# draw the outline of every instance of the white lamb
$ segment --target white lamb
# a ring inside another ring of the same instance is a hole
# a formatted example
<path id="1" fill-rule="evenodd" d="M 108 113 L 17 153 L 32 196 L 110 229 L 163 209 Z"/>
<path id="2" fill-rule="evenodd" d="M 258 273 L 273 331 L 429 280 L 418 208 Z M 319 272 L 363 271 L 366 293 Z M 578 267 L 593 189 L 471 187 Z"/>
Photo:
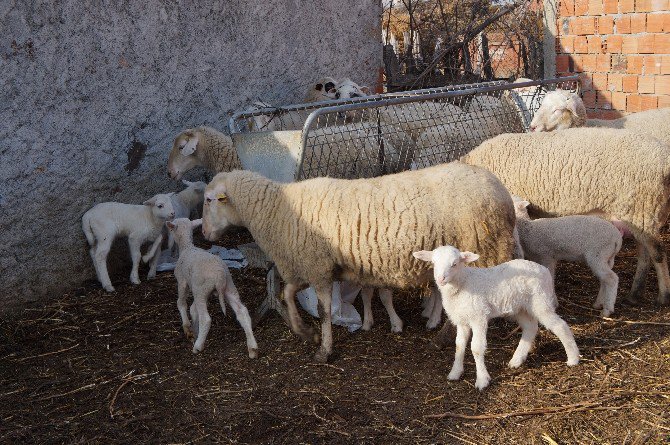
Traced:
<path id="1" fill-rule="evenodd" d="M 151 261 L 148 279 L 154 278 L 156 274 L 156 265 L 158 258 L 156 251 L 163 240 L 162 229 L 165 221 L 173 218 L 175 214 L 170 194 L 157 194 L 142 205 L 136 205 L 113 202 L 100 203 L 87 211 L 82 218 L 82 228 L 90 247 L 90 254 L 94 264 L 98 280 L 106 291 L 113 292 L 114 288 L 109 277 L 106 261 L 111 246 L 115 238 L 119 236 L 127 236 L 132 262 L 130 281 L 134 284 L 140 284 L 138 268 L 141 255 L 141 246 L 150 240 L 153 244 L 148 254 L 141 258 L 145 262 Z"/>
<path id="2" fill-rule="evenodd" d="M 508 367 L 517 368 L 524 363 L 538 330 L 538 321 L 558 336 L 564 347 L 568 357 L 567 364 L 573 366 L 579 363 L 579 352 L 572 333 L 567 323 L 556 314 L 557 301 L 550 272 L 543 266 L 527 260 L 514 260 L 489 268 L 466 267 L 465 264 L 478 260 L 479 255 L 471 252 L 461 252 L 453 246 L 441 246 L 432 251 L 420 251 L 412 253 L 416 258 L 433 264 L 435 281 L 440 291 L 444 308 L 450 320 L 457 328 L 455 359 L 448 380 L 457 380 L 461 378 L 466 344 L 472 330 L 471 348 L 476 365 L 476 388 L 482 390 L 488 386 L 490 378 L 485 366 L 486 336 L 488 320 L 498 317 L 514 318 L 522 329 L 522 337 Z"/>
<path id="3" fill-rule="evenodd" d="M 185 180 L 181 180 L 187 187 L 178 193 L 171 195 L 172 202 L 175 213 L 174 219 L 182 218 L 186 218 L 190 219 L 192 213 L 198 209 L 202 209 L 204 198 L 204 191 L 207 184 L 201 181 L 192 182 Z M 174 239 L 168 231 L 168 248 L 172 249 L 174 245 Z"/>
<path id="4" fill-rule="evenodd" d="M 193 348 L 193 354 L 203 351 L 206 338 L 211 325 L 211 318 L 207 309 L 207 301 L 212 292 L 217 294 L 224 315 L 226 301 L 230 305 L 245 333 L 249 358 L 256 358 L 258 354 L 258 347 L 252 331 L 251 320 L 247 309 L 241 301 L 237 290 L 227 267 L 221 258 L 193 245 L 192 230 L 201 225 L 202 220 L 191 221 L 186 218 L 180 218 L 166 224 L 178 244 L 180 254 L 174 273 L 178 283 L 178 297 L 177 304 L 181 317 L 183 330 L 188 339 L 192 340 L 197 336 Z M 192 293 L 194 300 L 190 308 L 190 313 L 193 325 L 189 319 L 186 310 L 186 300 L 188 290 Z"/>
<path id="5" fill-rule="evenodd" d="M 539 263 L 548 268 L 554 278 L 557 261 L 568 261 L 586 263 L 600 282 L 600 289 L 597 298 L 593 304 L 593 308 L 602 308 L 602 316 L 607 317 L 613 312 L 617 294 L 618 276 L 612 269 L 615 257 L 622 245 L 622 234 L 613 224 L 595 216 L 578 215 L 530 220 L 527 208 L 530 203 L 516 196 L 513 196 L 516 211 L 518 232 L 525 259 Z"/>

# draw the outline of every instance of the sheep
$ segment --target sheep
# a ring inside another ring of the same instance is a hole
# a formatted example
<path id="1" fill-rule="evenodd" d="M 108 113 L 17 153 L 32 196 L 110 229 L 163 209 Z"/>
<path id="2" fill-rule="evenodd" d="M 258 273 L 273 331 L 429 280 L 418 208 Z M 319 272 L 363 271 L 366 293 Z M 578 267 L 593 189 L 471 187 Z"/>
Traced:
<path id="1" fill-rule="evenodd" d="M 210 127 L 202 126 L 196 128 L 183 130 L 175 139 L 168 160 L 168 174 L 170 178 L 180 180 L 185 172 L 197 166 L 201 166 L 211 172 L 229 171 L 241 167 L 240 162 L 230 137 Z"/>
<path id="2" fill-rule="evenodd" d="M 588 119 L 585 126 L 592 127 L 602 127 L 624 129 L 654 137 L 665 144 L 670 146 L 670 108 L 657 109 L 638 112 L 614 120 L 594 119 Z"/>
<path id="3" fill-rule="evenodd" d="M 553 278 L 557 261 L 577 261 L 587 264 L 600 281 L 600 290 L 592 307 L 602 309 L 601 315 L 608 318 L 614 310 L 618 284 L 618 276 L 612 269 L 615 257 L 622 245 L 622 234 L 613 224 L 598 217 L 582 215 L 578 215 L 530 220 L 527 208 L 529 202 L 516 196 L 512 196 L 515 206 L 520 243 L 526 259 L 536 262 L 548 268 Z"/>
<path id="4" fill-rule="evenodd" d="M 384 288 L 379 290 L 379 297 L 388 314 L 391 325 L 391 332 L 398 333 L 402 332 L 403 326 L 403 322 L 397 314 L 393 305 L 392 292 L 390 289 Z M 374 287 L 364 287 L 361 291 L 361 297 L 363 302 L 364 312 L 363 323 L 361 329 L 369 331 L 374 323 L 374 319 L 371 306 L 371 302 L 374 292 Z"/>
<path id="5" fill-rule="evenodd" d="M 413 260 L 409 252 L 416 247 L 431 248 L 447 242 L 480 249 L 483 265 L 492 265 L 509 260 L 513 251 L 514 208 L 510 195 L 501 183 L 486 170 L 455 162 L 448 164 L 369 179 L 347 180 L 328 178 L 317 178 L 289 184 L 273 182 L 253 172 L 239 171 L 218 174 L 206 187 L 203 214 L 203 235 L 210 240 L 217 240 L 226 228 L 233 225 L 246 227 L 262 250 L 272 259 L 285 283 L 284 296 L 292 329 L 304 339 L 318 342 L 319 337 L 305 326 L 297 311 L 294 298 L 297 291 L 308 283 L 315 288 L 319 301 L 322 332 L 321 345 L 315 356 L 316 361 L 325 362 L 332 351 L 331 312 L 332 283 L 336 280 L 350 280 L 369 287 L 385 288 L 390 287 L 407 288 L 429 284 L 430 273 L 426 266 Z"/>
<path id="6" fill-rule="evenodd" d="M 336 91 L 335 90 L 337 81 L 331 77 L 325 77 L 321 78 L 309 86 L 305 99 L 305 103 L 319 102 L 334 99 Z"/>
<path id="7" fill-rule="evenodd" d="M 196 337 L 193 347 L 192 352 L 197 353 L 204 351 L 204 344 L 211 325 L 211 318 L 207 309 L 207 300 L 211 294 L 217 293 L 222 312 L 226 313 L 226 302 L 230 305 L 245 333 L 249 358 L 258 358 L 258 347 L 253 334 L 251 320 L 247 309 L 241 301 L 227 266 L 219 257 L 193 245 L 192 230 L 201 225 L 202 220 L 191 221 L 187 218 L 179 218 L 165 223 L 178 245 L 180 254 L 174 272 L 178 285 L 178 296 L 177 305 L 181 318 L 183 331 L 188 339 L 192 340 Z M 193 303 L 190 308 L 190 313 L 193 324 L 189 320 L 186 310 L 186 298 L 189 291 L 193 294 Z"/>
<path id="8" fill-rule="evenodd" d="M 486 349 L 486 336 L 488 321 L 494 318 L 507 317 L 515 319 L 522 330 L 521 340 L 508 365 L 511 369 L 520 367 L 525 361 L 538 331 L 538 321 L 557 336 L 565 348 L 568 366 L 578 365 L 580 356 L 574 337 L 567 323 L 556 314 L 557 301 L 550 272 L 546 267 L 530 261 L 517 259 L 489 268 L 466 267 L 465 265 L 478 260 L 479 254 L 461 250 L 447 244 L 430 251 L 423 250 L 412 253 L 415 258 L 433 264 L 434 278 L 440 291 L 443 306 L 450 320 L 457 327 L 455 359 L 447 379 L 456 381 L 462 376 L 464 356 L 468 338 L 472 332 L 471 350 L 476 364 L 476 380 L 475 387 L 481 391 L 489 385 L 490 377 L 483 360 Z"/>
<path id="9" fill-rule="evenodd" d="M 132 262 L 130 281 L 134 284 L 140 284 L 138 269 L 140 258 L 145 262 L 151 261 L 148 279 L 155 278 L 158 258 L 156 251 L 163 239 L 162 228 L 165 221 L 173 218 L 175 214 L 170 194 L 157 194 L 148 200 L 142 205 L 136 205 L 113 202 L 108 202 L 97 204 L 82 215 L 82 228 L 90 248 L 90 253 L 95 269 L 98 280 L 106 291 L 111 292 L 115 290 L 111 283 L 106 264 L 108 253 L 115 238 L 119 236 L 127 236 Z M 150 240 L 153 244 L 146 256 L 141 256 L 141 246 Z"/>
<path id="10" fill-rule="evenodd" d="M 204 196 L 204 191 L 207 184 L 201 181 L 193 182 L 185 180 L 182 180 L 183 184 L 187 186 L 185 189 L 171 196 L 172 203 L 175 213 L 174 219 L 181 218 L 190 218 L 193 211 L 202 207 Z M 171 251 L 174 246 L 174 239 L 168 230 L 167 236 L 168 242 L 168 247 Z"/>
<path id="11" fill-rule="evenodd" d="M 627 299 L 634 303 L 644 291 L 644 283 L 652 258 L 658 275 L 658 303 L 667 304 L 670 294 L 670 278 L 668 274 L 667 257 L 659 237 L 660 231 L 666 222 L 670 211 L 670 147 L 653 138 L 623 130 L 588 128 L 574 128 L 560 131 L 518 134 L 505 134 L 486 141 L 461 159 L 464 163 L 489 168 L 507 187 L 511 193 L 524 197 L 532 203 L 530 210 L 538 212 L 540 216 L 564 216 L 578 214 L 592 214 L 610 219 L 617 219 L 624 223 L 638 242 L 638 266 L 631 291 Z"/>

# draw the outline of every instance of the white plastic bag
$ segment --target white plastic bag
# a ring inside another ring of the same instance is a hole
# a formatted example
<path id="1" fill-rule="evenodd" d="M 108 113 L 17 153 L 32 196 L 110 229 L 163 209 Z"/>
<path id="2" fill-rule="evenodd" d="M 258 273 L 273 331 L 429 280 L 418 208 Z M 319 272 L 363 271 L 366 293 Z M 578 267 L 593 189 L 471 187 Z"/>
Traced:
<path id="1" fill-rule="evenodd" d="M 228 249 L 218 246 L 212 246 L 208 251 L 213 254 L 219 256 L 229 268 L 234 268 L 239 269 L 247 266 L 248 262 L 239 250 L 233 249 Z M 178 259 L 177 257 L 173 257 L 169 249 L 161 251 L 156 271 L 160 272 L 174 270 Z"/>
<path id="2" fill-rule="evenodd" d="M 333 323 L 337 325 L 344 326 L 351 332 L 358 330 L 362 325 L 361 317 L 352 304 L 362 289 L 360 285 L 350 282 L 333 282 L 331 314 Z M 298 300 L 303 309 L 313 316 L 318 318 L 318 299 L 315 290 L 311 287 L 297 293 Z"/>

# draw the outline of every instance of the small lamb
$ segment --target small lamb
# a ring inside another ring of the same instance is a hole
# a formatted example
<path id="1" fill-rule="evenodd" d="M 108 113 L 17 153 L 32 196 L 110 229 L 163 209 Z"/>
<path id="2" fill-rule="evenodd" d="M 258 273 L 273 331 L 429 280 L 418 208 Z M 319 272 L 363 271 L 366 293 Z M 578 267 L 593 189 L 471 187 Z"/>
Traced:
<path id="1" fill-rule="evenodd" d="M 225 301 L 230 305 L 245 333 L 249 358 L 256 358 L 258 354 L 258 347 L 252 331 L 252 323 L 247 309 L 241 301 L 227 266 L 219 257 L 194 246 L 192 234 L 193 229 L 202 225 L 202 219 L 191 221 L 186 218 L 181 218 L 165 223 L 176 241 L 180 252 L 174 273 L 178 283 L 178 295 L 177 306 L 181 316 L 183 330 L 189 340 L 196 338 L 192 352 L 197 353 L 203 351 L 206 338 L 211 325 L 211 318 L 207 309 L 207 300 L 212 293 L 216 292 L 223 312 L 225 314 Z M 186 297 L 189 289 L 193 295 L 194 301 L 190 308 L 190 315 L 193 322 L 193 327 L 186 311 Z"/>
<path id="2" fill-rule="evenodd" d="M 145 262 L 151 261 L 148 279 L 155 278 L 158 257 L 155 253 L 163 240 L 162 229 L 165 221 L 173 218 L 175 214 L 170 194 L 157 194 L 148 200 L 142 205 L 136 205 L 114 202 L 101 203 L 88 210 L 82 217 L 82 229 L 90 246 L 90 254 L 94 264 L 98 280 L 106 291 L 111 292 L 115 290 L 111 283 L 106 264 L 108 253 L 115 238 L 119 236 L 127 236 L 132 262 L 130 281 L 134 284 L 140 284 L 138 269 L 140 258 Z M 150 240 L 153 244 L 146 256 L 141 256 L 141 246 Z"/>
<path id="3" fill-rule="evenodd" d="M 198 209 L 202 209 L 204 198 L 204 191 L 207 184 L 201 181 L 193 182 L 185 180 L 181 180 L 187 187 L 181 191 L 171 196 L 175 214 L 174 219 L 183 218 L 189 219 L 194 210 Z M 168 248 L 172 249 L 174 244 L 174 240 L 171 234 L 168 232 Z"/>
<path id="4" fill-rule="evenodd" d="M 553 287 L 553 281 L 547 268 L 531 261 L 517 259 L 489 268 L 466 267 L 465 264 L 478 260 L 479 255 L 471 252 L 461 252 L 453 246 L 441 246 L 432 251 L 413 252 L 414 257 L 433 264 L 435 281 L 440 291 L 444 308 L 449 318 L 457 327 L 455 359 L 448 380 L 458 380 L 462 375 L 465 349 L 471 330 L 472 336 L 471 348 L 476 365 L 476 388 L 482 390 L 488 386 L 490 378 L 484 363 L 487 326 L 489 319 L 503 316 L 515 319 L 522 329 L 521 340 L 509 364 L 510 368 L 517 368 L 525 361 L 538 330 L 538 321 L 558 336 L 566 351 L 568 367 L 579 363 L 579 352 L 570 328 L 555 312 L 557 301 Z"/>
<path id="5" fill-rule="evenodd" d="M 614 310 L 618 285 L 618 276 L 612 269 L 616 255 L 622 246 L 622 233 L 613 223 L 594 216 L 578 215 L 530 220 L 527 207 L 529 202 L 513 195 L 520 242 L 526 259 L 536 262 L 548 268 L 553 278 L 557 261 L 581 262 L 587 264 L 600 281 L 600 290 L 592 307 L 602 309 L 601 316 L 608 317 Z"/>

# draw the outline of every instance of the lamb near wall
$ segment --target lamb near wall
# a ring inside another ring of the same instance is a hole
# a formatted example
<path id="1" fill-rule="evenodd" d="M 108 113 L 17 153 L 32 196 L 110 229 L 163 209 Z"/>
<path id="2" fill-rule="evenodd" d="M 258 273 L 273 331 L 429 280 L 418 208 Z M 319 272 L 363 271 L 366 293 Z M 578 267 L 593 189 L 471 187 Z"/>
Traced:
<path id="1" fill-rule="evenodd" d="M 643 294 L 646 275 L 653 259 L 658 278 L 658 303 L 667 304 L 670 296 L 670 277 L 668 273 L 667 257 L 659 237 L 661 229 L 667 221 L 670 210 L 670 147 L 654 138 L 622 130 L 591 128 L 575 128 L 559 131 L 501 135 L 487 141 L 462 158 L 462 162 L 487 168 L 495 174 L 513 194 L 524 197 L 531 202 L 531 211 L 536 211 L 542 216 L 562 216 L 584 214 L 593 214 L 609 219 L 617 219 L 624 223 L 638 242 L 638 267 L 628 299 L 634 302 Z"/>
<path id="2" fill-rule="evenodd" d="M 447 245 L 439 247 L 431 251 L 418 251 L 413 253 L 415 258 L 433 264 L 435 281 L 441 294 L 442 303 L 449 318 L 457 329 L 455 359 L 447 379 L 456 381 L 462 376 L 465 351 L 470 333 L 472 333 L 471 349 L 476 365 L 476 388 L 482 390 L 489 385 L 490 379 L 484 360 L 486 349 L 486 333 L 489 320 L 503 316 L 514 318 L 522 329 L 522 338 L 509 364 L 509 368 L 517 368 L 525 362 L 538 331 L 538 321 L 555 334 L 564 346 L 568 359 L 568 367 L 579 363 L 579 352 L 570 328 L 554 311 L 558 305 L 550 272 L 543 266 L 527 260 L 513 260 L 490 268 L 466 267 L 466 264 L 476 261 L 480 255 Z"/>
<path id="3" fill-rule="evenodd" d="M 612 223 L 595 216 L 577 215 L 553 218 L 530 219 L 527 209 L 529 202 L 513 195 L 520 241 L 526 259 L 540 264 L 548 268 L 553 278 L 555 274 L 555 268 L 558 261 L 568 261 L 586 263 L 600 282 L 600 290 L 592 307 L 602 310 L 601 315 L 606 318 L 613 313 L 617 294 L 618 276 L 612 269 L 615 258 L 622 245 L 622 234 Z"/>
<path id="4" fill-rule="evenodd" d="M 138 268 L 141 257 L 144 262 L 151 261 L 148 279 L 154 278 L 156 274 L 156 268 L 159 255 L 156 253 L 163 239 L 162 230 L 165 221 L 172 219 L 175 215 L 170 194 L 158 194 L 146 201 L 141 205 L 136 205 L 114 202 L 101 203 L 88 210 L 82 217 L 82 229 L 90 247 L 90 254 L 95 267 L 97 278 L 105 290 L 109 292 L 115 292 L 109 277 L 107 266 L 107 256 L 114 240 L 119 236 L 127 236 L 132 262 L 130 281 L 134 284 L 140 284 Z M 142 257 L 140 249 L 145 242 L 153 242 L 148 254 Z"/>
<path id="5" fill-rule="evenodd" d="M 187 171 L 195 167 L 200 166 L 213 173 L 241 168 L 240 162 L 230 137 L 210 127 L 203 126 L 182 131 L 175 139 L 168 160 L 168 175 L 173 179 L 180 180 Z"/>
<path id="6" fill-rule="evenodd" d="M 194 340 L 193 353 L 202 352 L 211 324 L 211 318 L 207 309 L 207 301 L 213 293 L 217 293 L 222 312 L 226 313 L 226 302 L 230 305 L 245 333 L 249 358 L 256 358 L 258 354 L 258 347 L 252 331 L 252 324 L 247 308 L 243 305 L 228 268 L 221 258 L 194 246 L 192 236 L 193 229 L 201 226 L 202 220 L 191 221 L 186 218 L 178 218 L 173 222 L 167 221 L 166 226 L 178 244 L 180 254 L 174 272 L 178 285 L 178 296 L 177 305 L 181 317 L 183 331 L 189 340 Z M 186 312 L 186 300 L 189 290 L 192 294 L 194 300 L 190 308 L 191 321 Z"/>
<path id="7" fill-rule="evenodd" d="M 453 243 L 480 251 L 482 265 L 494 265 L 511 259 L 514 248 L 513 233 L 515 220 L 512 200 L 504 186 L 489 171 L 455 162 L 449 164 L 370 179 L 346 180 L 319 178 L 286 184 L 271 181 L 253 172 L 239 171 L 218 174 L 206 189 L 203 216 L 203 233 L 208 240 L 217 240 L 228 226 L 246 226 L 260 247 L 274 262 L 285 283 L 284 296 L 293 330 L 304 339 L 318 340 L 311 330 L 305 327 L 295 305 L 295 293 L 308 283 L 315 288 L 321 308 L 322 332 L 321 346 L 315 357 L 319 361 L 326 361 L 332 350 L 331 313 L 332 281 L 350 280 L 365 286 L 383 288 L 410 288 L 430 283 L 430 272 L 427 266 L 413 259 L 410 253 L 417 248 L 433 248 L 440 244 Z"/>

